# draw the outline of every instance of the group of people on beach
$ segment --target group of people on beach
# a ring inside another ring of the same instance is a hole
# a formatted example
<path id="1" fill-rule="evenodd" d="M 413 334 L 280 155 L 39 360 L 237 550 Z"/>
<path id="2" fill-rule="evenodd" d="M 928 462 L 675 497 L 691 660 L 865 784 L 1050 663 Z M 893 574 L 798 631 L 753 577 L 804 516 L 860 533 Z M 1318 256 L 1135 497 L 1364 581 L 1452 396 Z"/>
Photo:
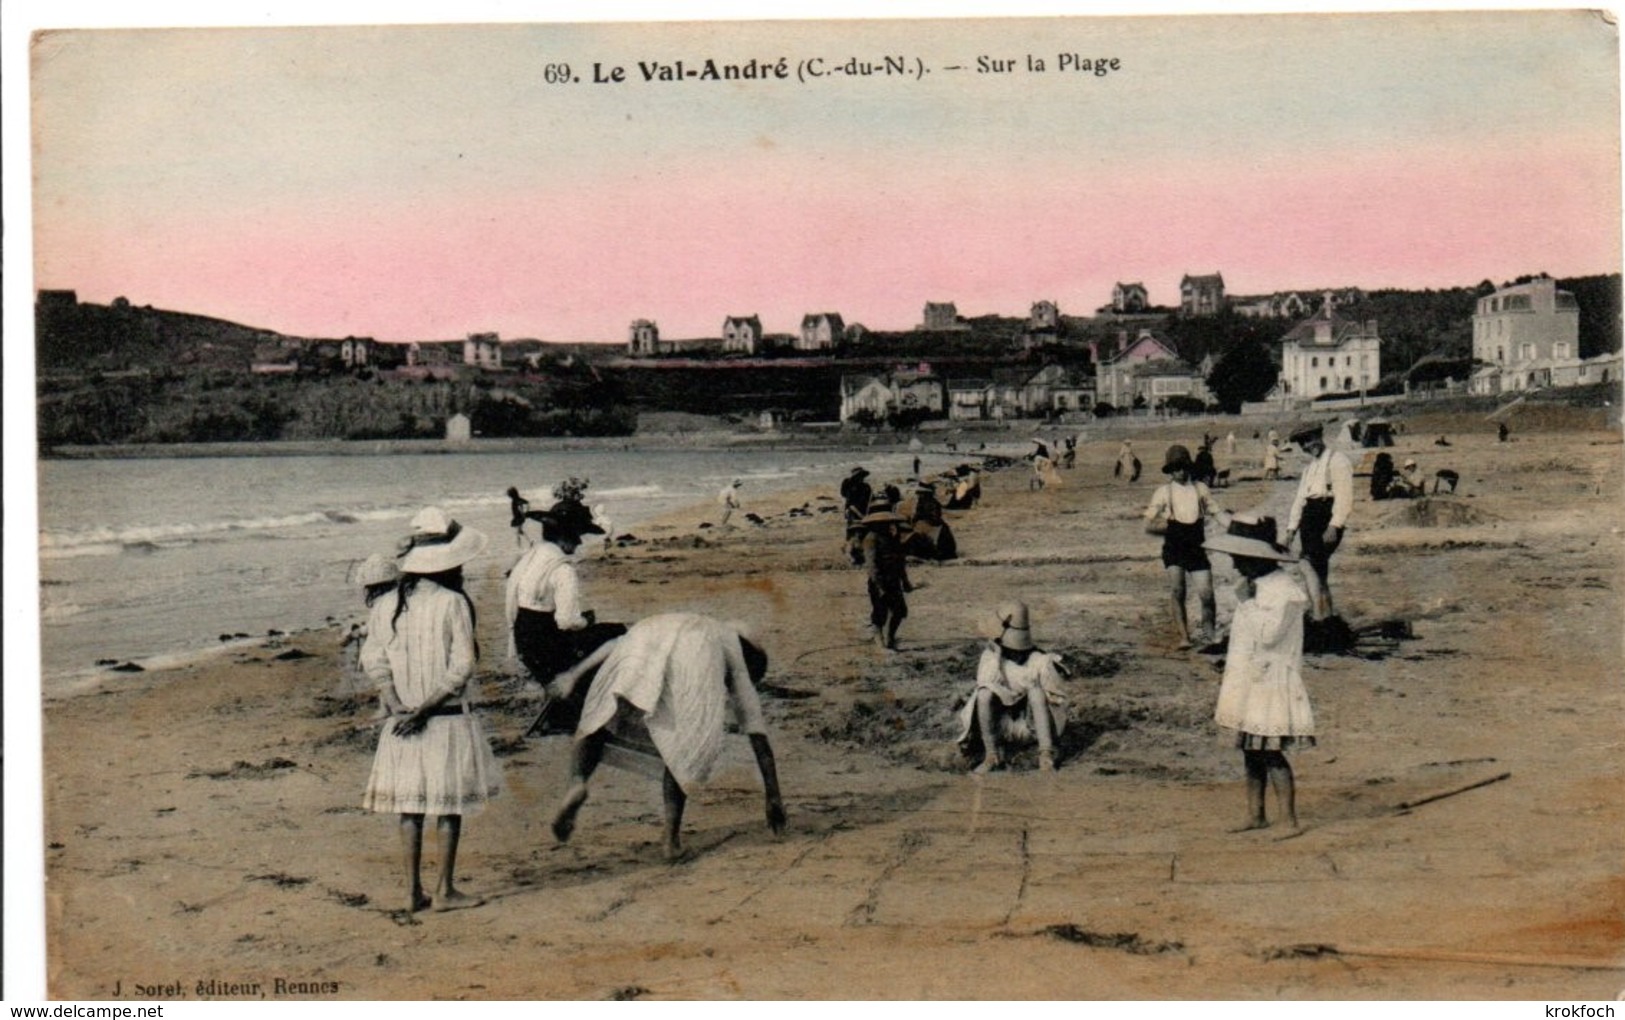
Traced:
<path id="1" fill-rule="evenodd" d="M 505 595 L 510 654 L 543 689 L 545 701 L 539 721 L 573 733 L 569 779 L 550 826 L 557 840 L 569 840 L 593 775 L 609 746 L 618 743 L 658 764 L 661 772 L 667 855 L 679 856 L 681 821 L 688 794 L 707 778 L 718 760 L 729 712 L 750 739 L 764 783 L 768 825 L 778 834 L 786 822 L 773 753 L 755 686 L 765 674 L 768 658 L 739 625 L 692 613 L 663 613 L 628 625 L 600 622 L 587 604 L 572 557 L 585 536 L 607 532 L 579 498 L 581 485 L 545 510 L 534 510 L 512 489 L 515 531 L 526 548 L 508 574 Z M 464 567 L 488 548 L 488 537 L 432 506 L 417 513 L 393 557 L 375 554 L 356 566 L 350 579 L 364 591 L 368 614 L 357 665 L 377 691 L 381 729 L 362 803 L 367 810 L 397 815 L 408 890 L 405 912 L 461 910 L 484 902 L 459 890 L 455 879 L 463 816 L 480 810 L 504 789 L 501 772 L 473 703 L 470 683 L 479 654 L 475 608 L 464 587 Z M 436 817 L 440 869 L 431 893 L 421 879 L 425 818 Z M 540 530 L 532 542 L 525 531 L 532 523 Z"/>
<path id="2" fill-rule="evenodd" d="M 895 651 L 898 630 L 908 615 L 906 595 L 916 587 L 908 575 L 907 562 L 910 557 L 938 562 L 956 559 L 959 547 L 952 528 L 943 515 L 944 510 L 967 510 L 981 499 L 980 471 L 965 462 L 935 479 L 920 476 L 917 457 L 912 500 L 905 501 L 900 486 L 890 482 L 877 491 L 868 481 L 869 471 L 860 465 L 853 467 L 840 486 L 844 527 L 843 549 L 853 565 L 864 568 L 871 609 L 869 620 L 872 639 L 882 651 Z"/>
<path id="3" fill-rule="evenodd" d="M 717 762 L 729 713 L 748 736 L 764 783 L 767 822 L 776 835 L 786 826 L 776 764 L 755 686 L 766 675 L 767 655 L 741 625 L 691 613 L 666 613 L 629 624 L 599 621 L 587 601 L 573 557 L 585 538 L 608 530 L 581 499 L 586 483 L 573 479 L 546 510 L 535 510 L 512 489 L 513 524 L 522 552 L 507 574 L 504 604 L 509 655 L 544 692 L 543 709 L 531 731 L 572 733 L 569 775 L 550 826 L 556 839 L 569 840 L 593 774 L 609 749 L 646 760 L 661 775 L 666 853 L 678 857 L 685 800 Z M 1246 774 L 1247 813 L 1242 830 L 1266 826 L 1265 793 L 1273 785 L 1282 819 L 1296 832 L 1295 781 L 1286 752 L 1315 743 L 1315 724 L 1301 672 L 1305 622 L 1331 616 L 1329 560 L 1341 545 L 1352 500 L 1352 468 L 1346 455 L 1327 449 L 1320 425 L 1288 436 L 1309 457 L 1283 529 L 1270 517 L 1230 513 L 1220 507 L 1187 446 L 1170 445 L 1143 520 L 1159 537 L 1181 647 L 1223 648 L 1226 660 L 1214 720 L 1235 732 Z M 481 903 L 455 885 L 463 815 L 478 811 L 503 789 L 502 773 L 473 704 L 470 683 L 479 654 L 475 608 L 465 589 L 463 569 L 490 545 L 486 535 L 429 506 L 415 516 L 393 556 L 374 555 L 357 565 L 350 579 L 364 591 L 368 618 L 359 640 L 358 668 L 378 692 L 381 730 L 362 804 L 369 810 L 398 816 L 409 911 L 459 909 Z M 959 710 L 957 740 L 981 774 L 1003 767 L 1014 747 L 1037 744 L 1039 770 L 1054 771 L 1069 712 L 1063 657 L 1035 645 L 1029 606 L 1011 600 L 986 620 L 974 688 Z M 908 514 L 898 486 L 870 487 L 867 469 L 855 466 L 841 485 L 848 557 L 865 570 L 874 642 L 890 653 L 907 612 L 909 540 L 919 535 L 915 556 L 953 540 L 943 508 L 969 509 L 980 497 L 980 472 L 966 463 L 935 480 L 919 479 Z M 1228 554 L 1241 581 L 1227 637 L 1218 635 L 1209 552 Z M 421 881 L 424 828 L 435 815 L 441 868 L 431 891 Z M 1118 461 L 1132 480 L 1140 463 L 1126 440 Z M 1201 608 L 1194 628 L 1185 611 L 1191 589 Z"/>

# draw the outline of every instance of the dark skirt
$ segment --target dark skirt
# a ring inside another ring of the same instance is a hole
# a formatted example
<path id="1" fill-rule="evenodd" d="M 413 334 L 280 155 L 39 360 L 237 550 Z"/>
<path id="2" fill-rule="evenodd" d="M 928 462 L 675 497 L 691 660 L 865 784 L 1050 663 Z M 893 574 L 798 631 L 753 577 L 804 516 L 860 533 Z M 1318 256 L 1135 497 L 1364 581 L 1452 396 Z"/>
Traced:
<path id="1" fill-rule="evenodd" d="M 626 625 L 615 623 L 593 623 L 574 631 L 559 629 L 552 614 L 520 608 L 514 623 L 514 642 L 518 657 L 536 681 L 546 683 L 559 673 L 571 668 L 606 642 L 625 634 Z"/>

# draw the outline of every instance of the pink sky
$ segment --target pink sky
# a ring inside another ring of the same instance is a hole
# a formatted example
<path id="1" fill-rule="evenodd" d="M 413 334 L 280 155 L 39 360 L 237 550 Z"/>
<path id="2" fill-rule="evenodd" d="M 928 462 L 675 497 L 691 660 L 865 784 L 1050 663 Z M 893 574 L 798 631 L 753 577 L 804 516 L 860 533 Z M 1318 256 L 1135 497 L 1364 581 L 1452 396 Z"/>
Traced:
<path id="1" fill-rule="evenodd" d="M 319 82 L 237 58 L 292 44 L 252 33 L 67 39 L 37 75 L 36 285 L 219 316 L 295 334 L 420 339 L 494 330 L 506 337 L 622 342 L 632 318 L 655 318 L 666 337 L 715 336 L 725 315 L 759 314 L 769 332 L 794 332 L 804 312 L 831 311 L 880 330 L 914 326 L 926 301 L 955 301 L 962 314 L 1023 315 L 1040 298 L 1082 315 L 1107 302 L 1114 281 L 1143 281 L 1156 303 L 1175 304 L 1182 274 L 1222 272 L 1232 294 L 1325 286 L 1443 288 L 1544 270 L 1563 277 L 1620 269 L 1617 44 L 1588 18 L 1510 15 L 1498 22 L 1286 19 L 1244 46 L 1229 28 L 1195 21 L 1183 36 L 1149 24 L 1111 22 L 1105 49 L 1123 54 L 1137 75 L 1086 86 L 1054 77 L 813 86 L 623 86 L 624 91 L 554 91 L 533 109 L 534 52 L 518 60 L 507 37 L 466 43 L 490 77 L 470 79 L 468 105 L 411 77 L 416 54 L 361 78 L 342 72 L 348 37 L 324 37 Z M 727 52 L 727 45 L 603 31 L 554 43 L 581 63 L 608 54 Z M 910 27 L 927 54 L 1016 50 L 1064 30 L 1026 24 L 1002 47 Z M 863 50 L 869 28 L 774 39 L 778 52 Z M 448 65 L 448 81 L 463 81 L 457 55 L 427 48 Z M 395 52 L 389 39 L 367 39 L 371 62 Z M 1364 56 L 1364 36 L 1388 42 L 1386 53 Z M 164 72 L 185 56 L 184 89 Z M 1555 72 L 1537 59 L 1545 50 L 1564 58 Z"/>

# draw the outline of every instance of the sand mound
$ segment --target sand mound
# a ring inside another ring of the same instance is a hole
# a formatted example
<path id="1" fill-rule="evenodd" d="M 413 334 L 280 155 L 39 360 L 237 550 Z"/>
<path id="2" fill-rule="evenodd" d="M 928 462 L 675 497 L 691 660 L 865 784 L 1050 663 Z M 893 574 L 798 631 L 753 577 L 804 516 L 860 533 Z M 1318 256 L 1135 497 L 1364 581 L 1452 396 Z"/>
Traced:
<path id="1" fill-rule="evenodd" d="M 1407 503 L 1400 509 L 1386 516 L 1384 523 L 1401 526 L 1430 527 L 1462 527 L 1486 523 L 1492 517 L 1471 504 L 1453 499 L 1444 499 L 1423 497 Z"/>

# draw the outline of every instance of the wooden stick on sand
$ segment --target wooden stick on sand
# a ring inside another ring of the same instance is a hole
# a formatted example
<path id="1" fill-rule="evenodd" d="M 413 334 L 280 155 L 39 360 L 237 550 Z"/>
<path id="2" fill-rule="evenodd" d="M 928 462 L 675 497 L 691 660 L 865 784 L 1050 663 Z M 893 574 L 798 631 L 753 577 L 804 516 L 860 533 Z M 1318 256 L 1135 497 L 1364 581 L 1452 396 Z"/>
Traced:
<path id="1" fill-rule="evenodd" d="M 1404 812 L 1416 807 L 1498 782 L 1510 778 L 1511 772 L 1505 772 L 1495 776 L 1474 782 L 1464 786 L 1428 796 L 1412 801 L 1403 802 L 1395 806 L 1395 813 Z"/>

